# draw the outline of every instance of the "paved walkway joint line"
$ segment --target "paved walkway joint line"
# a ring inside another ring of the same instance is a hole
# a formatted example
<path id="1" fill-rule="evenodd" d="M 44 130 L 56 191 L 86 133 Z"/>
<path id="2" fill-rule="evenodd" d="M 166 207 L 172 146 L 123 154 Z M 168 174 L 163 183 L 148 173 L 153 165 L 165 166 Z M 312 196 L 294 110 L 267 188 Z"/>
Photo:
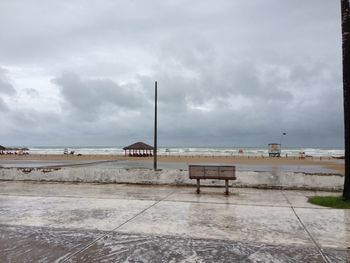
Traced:
<path id="1" fill-rule="evenodd" d="M 74 253 L 67 258 L 62 261 L 62 263 L 66 262 L 78 254 L 86 250 L 96 243 L 100 240 L 106 237 L 113 232 L 120 228 L 124 225 L 131 221 L 142 214 L 146 211 L 153 207 L 174 193 L 172 191 L 171 193 L 162 199 L 157 201 L 150 206 L 142 210 L 142 211 L 138 213 L 134 216 L 129 219 L 113 229 L 109 231 L 105 234 L 101 236 L 87 245 L 85 247 Z"/>
<path id="2" fill-rule="evenodd" d="M 304 229 L 305 231 L 308 235 L 317 248 L 322 257 L 326 263 L 331 263 L 331 262 L 325 254 L 322 248 L 317 242 L 312 235 L 303 222 L 296 212 L 293 205 L 291 203 L 286 195 L 282 192 L 283 196 L 285 197 L 287 201 L 290 205 L 290 206 L 293 211 L 293 212 Z"/>

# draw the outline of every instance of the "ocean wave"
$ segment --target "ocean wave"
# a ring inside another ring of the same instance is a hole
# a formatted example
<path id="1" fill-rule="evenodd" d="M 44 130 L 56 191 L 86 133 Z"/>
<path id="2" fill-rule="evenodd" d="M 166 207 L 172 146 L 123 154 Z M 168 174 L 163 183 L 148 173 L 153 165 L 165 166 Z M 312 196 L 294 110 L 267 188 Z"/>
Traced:
<path id="1" fill-rule="evenodd" d="M 246 148 L 242 147 L 232 148 L 207 148 L 197 147 L 199 148 L 191 147 L 160 147 L 158 150 L 158 154 L 163 155 L 195 156 L 260 156 L 268 156 L 268 148 Z M 46 147 L 34 147 L 29 149 L 29 153 L 34 154 L 63 154 L 66 148 L 69 152 L 74 151 L 75 154 L 98 155 L 124 155 L 124 150 L 120 147 Z M 332 156 L 337 157 L 344 156 L 344 149 L 315 148 L 286 148 L 281 151 L 281 156 L 298 156 L 303 151 L 307 156 L 320 157 L 330 157 Z"/>

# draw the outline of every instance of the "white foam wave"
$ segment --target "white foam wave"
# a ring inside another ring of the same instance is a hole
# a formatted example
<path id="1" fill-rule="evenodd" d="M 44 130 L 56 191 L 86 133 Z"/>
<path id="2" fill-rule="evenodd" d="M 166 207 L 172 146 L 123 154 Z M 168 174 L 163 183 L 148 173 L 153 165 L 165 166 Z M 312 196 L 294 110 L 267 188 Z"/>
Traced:
<path id="1" fill-rule="evenodd" d="M 239 156 L 237 155 L 246 156 L 268 156 L 268 148 L 217 148 L 173 147 L 160 147 L 157 152 L 161 155 L 168 155 L 191 156 Z M 34 147 L 29 149 L 29 153 L 34 154 L 63 154 L 65 148 L 67 148 L 69 152 L 74 150 L 75 154 L 96 155 L 124 155 L 123 147 L 50 147 L 45 148 L 43 147 Z M 299 156 L 299 152 L 304 152 L 306 155 L 316 157 L 330 157 L 332 156 L 337 157 L 344 156 L 344 149 L 314 148 L 289 148 L 283 149 L 282 147 L 282 156 L 288 155 L 289 156 Z"/>

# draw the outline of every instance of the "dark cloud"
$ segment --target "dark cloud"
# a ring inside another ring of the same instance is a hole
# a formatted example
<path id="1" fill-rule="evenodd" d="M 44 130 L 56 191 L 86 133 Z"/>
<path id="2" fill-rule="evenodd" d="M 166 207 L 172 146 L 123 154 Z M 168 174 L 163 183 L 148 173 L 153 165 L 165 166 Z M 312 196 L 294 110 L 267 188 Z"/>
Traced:
<path id="1" fill-rule="evenodd" d="M 16 91 L 10 81 L 10 80 L 7 75 L 7 70 L 1 67 L 0 68 L 0 112 L 7 112 L 9 111 L 9 107 L 6 102 L 5 99 L 6 99 L 15 95 L 16 93 Z"/>
<path id="2" fill-rule="evenodd" d="M 78 114 L 78 118 L 94 121 L 98 118 L 103 116 L 109 108 L 111 112 L 125 111 L 141 111 L 144 107 L 148 105 L 148 99 L 143 92 L 143 90 L 134 85 L 129 84 L 121 85 L 118 84 L 109 79 L 82 79 L 77 75 L 73 73 L 66 73 L 59 77 L 52 80 L 53 82 L 59 86 L 64 102 L 63 107 L 68 107 L 73 111 Z"/>
<path id="3" fill-rule="evenodd" d="M 193 144 L 200 145 L 201 140 L 211 145 L 263 145 L 273 141 L 279 141 L 281 132 L 288 131 L 288 141 L 290 145 L 301 146 L 307 142 L 312 144 L 322 141 L 327 145 L 331 145 L 331 141 L 337 145 L 342 145 L 342 112 L 341 101 L 342 97 L 340 77 L 333 65 L 316 61 L 294 65 L 284 64 L 261 64 L 246 60 L 242 62 L 226 59 L 210 64 L 206 63 L 207 58 L 199 56 L 192 60 L 191 66 L 183 62 L 179 53 L 174 56 L 169 52 L 166 60 L 160 59 L 162 65 L 158 67 L 157 78 L 159 82 L 160 114 L 160 134 L 164 134 L 164 143 L 180 141 L 186 144 Z M 171 69 L 175 65 L 182 70 L 183 74 Z M 298 77 L 294 76 L 296 70 L 300 71 Z M 148 78 L 149 84 L 152 78 Z M 145 78 L 141 79 L 146 83 Z"/>
<path id="4" fill-rule="evenodd" d="M 31 88 L 29 88 L 25 90 L 25 93 L 30 96 L 30 97 L 35 98 L 39 96 L 39 92 L 35 89 Z"/>
<path id="5" fill-rule="evenodd" d="M 7 76 L 7 71 L 4 69 L 0 67 L 0 93 L 8 95 L 13 95 L 17 92 L 16 91 L 13 86 L 10 82 L 10 81 Z"/>
<path id="6" fill-rule="evenodd" d="M 8 107 L 3 100 L 3 99 L 0 98 L 0 112 L 3 112 L 8 111 Z"/>

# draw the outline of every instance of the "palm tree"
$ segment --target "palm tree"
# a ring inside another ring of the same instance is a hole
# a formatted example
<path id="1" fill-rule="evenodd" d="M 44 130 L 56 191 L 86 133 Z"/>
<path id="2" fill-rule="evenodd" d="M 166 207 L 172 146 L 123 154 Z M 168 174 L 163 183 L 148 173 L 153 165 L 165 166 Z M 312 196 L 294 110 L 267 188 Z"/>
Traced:
<path id="1" fill-rule="evenodd" d="M 344 123 L 345 145 L 345 177 L 343 195 L 344 199 L 350 201 L 350 113 L 350 96 L 350 35 L 350 21 L 349 4 L 349 0 L 341 0 L 341 5 L 342 27 L 342 40 L 343 62 L 343 85 L 344 107 Z"/>

